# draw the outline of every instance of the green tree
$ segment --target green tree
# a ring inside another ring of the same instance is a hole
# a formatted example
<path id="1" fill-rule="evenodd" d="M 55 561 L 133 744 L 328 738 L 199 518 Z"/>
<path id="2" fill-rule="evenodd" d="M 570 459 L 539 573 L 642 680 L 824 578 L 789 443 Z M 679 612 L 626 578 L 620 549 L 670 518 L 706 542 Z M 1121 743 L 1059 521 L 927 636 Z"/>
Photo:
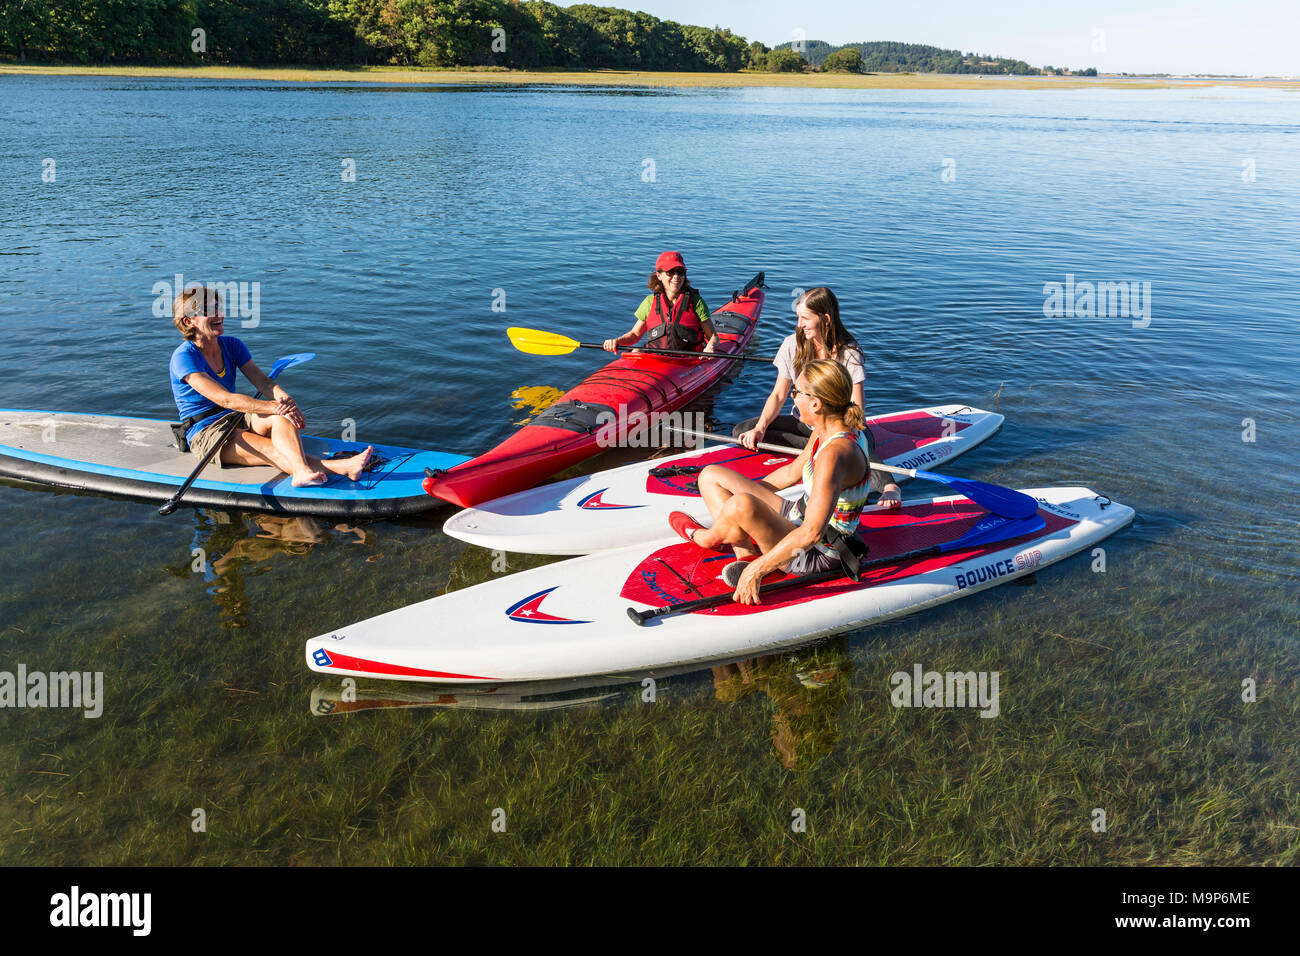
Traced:
<path id="1" fill-rule="evenodd" d="M 543 0 L 530 0 L 521 6 L 538 22 L 543 49 L 549 51 L 549 61 L 544 51 L 541 64 L 567 68 L 582 68 L 591 66 L 592 52 L 600 40 L 591 25 L 572 15 L 570 11 Z"/>
<path id="2" fill-rule="evenodd" d="M 827 71 L 836 72 L 846 72 L 857 73 L 861 72 L 863 62 L 861 52 L 855 47 L 849 46 L 830 53 L 822 63 L 822 68 Z"/>
<path id="3" fill-rule="evenodd" d="M 728 30 L 690 26 L 679 27 L 673 24 L 681 32 L 685 48 L 683 57 L 672 64 L 672 69 L 733 72 L 745 65 L 747 50 L 743 39 L 734 35 Z"/>
<path id="4" fill-rule="evenodd" d="M 48 6 L 50 55 L 53 59 L 77 62 L 145 62 L 176 59 L 188 53 L 188 40 L 182 48 L 179 27 L 193 19 L 182 0 L 51 0 Z"/>
<path id="5" fill-rule="evenodd" d="M 666 60 L 662 35 L 656 35 L 656 26 L 662 22 L 649 15 L 611 7 L 598 7 L 587 4 L 580 4 L 568 8 L 571 15 L 590 25 L 599 38 L 599 44 L 590 53 L 596 61 L 587 65 L 594 68 L 635 69 L 664 69 Z"/>
<path id="6" fill-rule="evenodd" d="M 0 6 L 0 55 L 12 55 L 22 62 L 26 61 L 29 53 L 40 57 L 49 46 L 54 26 L 54 16 L 51 4 L 42 0 L 10 0 Z"/>
<path id="7" fill-rule="evenodd" d="M 335 20 L 350 25 L 362 51 L 362 59 L 368 63 L 372 57 L 380 63 L 402 63 L 402 46 L 399 26 L 400 16 L 395 0 L 331 0 L 330 13 Z"/>
<path id="8" fill-rule="evenodd" d="M 764 59 L 763 69 L 769 72 L 806 72 L 810 64 L 797 52 L 788 48 L 777 48 L 769 52 Z"/>

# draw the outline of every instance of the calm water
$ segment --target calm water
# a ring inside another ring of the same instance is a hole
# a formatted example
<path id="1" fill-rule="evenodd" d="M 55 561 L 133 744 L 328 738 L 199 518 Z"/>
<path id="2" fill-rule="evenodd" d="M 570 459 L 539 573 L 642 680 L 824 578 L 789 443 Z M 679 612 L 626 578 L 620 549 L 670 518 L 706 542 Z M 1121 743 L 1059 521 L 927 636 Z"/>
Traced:
<path id="1" fill-rule="evenodd" d="M 168 319 L 153 316 L 154 284 L 184 278 L 260 283 L 260 323 L 238 333 L 264 369 L 280 354 L 312 349 L 320 358 L 285 377 L 317 433 L 335 433 L 351 417 L 363 439 L 474 453 L 502 439 L 522 416 L 509 397 L 521 386 L 569 386 L 601 362 L 592 352 L 542 359 L 511 350 L 504 326 L 534 325 L 591 341 L 626 330 L 656 252 L 681 249 L 705 298 L 715 305 L 761 268 L 771 288 L 756 348 L 771 352 L 792 327 L 792 289 L 825 283 L 838 293 L 847 325 L 869 346 L 867 405 L 874 413 L 955 400 L 1004 412 L 1004 431 L 953 469 L 1010 485 L 1083 483 L 1137 508 L 1138 521 L 1114 541 L 1112 556 L 1192 602 L 1229 595 L 1294 665 L 1300 448 L 1295 283 L 1300 260 L 1300 98 L 1293 92 L 1222 89 L 1032 93 L 418 88 L 70 78 L 0 80 L 0 254 L 0 406 L 165 417 L 173 414 L 165 366 L 178 338 Z M 179 634 L 194 642 L 190 673 L 223 681 L 222 641 L 256 641 L 266 671 L 237 675 L 246 686 L 285 677 L 305 706 L 314 681 L 300 661 L 304 638 L 364 615 L 484 579 L 487 565 L 437 530 L 444 515 L 353 530 L 184 511 L 162 520 L 150 506 L 0 485 L 2 656 L 61 666 L 147 667 Z M 1149 321 L 1122 316 L 1045 317 L 1044 283 L 1149 282 Z M 758 413 L 773 377 L 766 368 L 747 371 L 720 393 L 711 412 L 724 425 Z M 1050 584 L 1065 603 L 1088 569 L 1079 561 Z M 226 559 L 220 572 L 189 573 L 192 546 Z M 1026 598 L 1008 587 L 985 600 L 1000 608 Z M 504 290 L 507 314 L 493 311 L 494 290 Z M 54 160 L 55 182 L 41 181 L 44 160 Z M 355 161 L 355 183 L 342 179 L 344 160 Z"/>

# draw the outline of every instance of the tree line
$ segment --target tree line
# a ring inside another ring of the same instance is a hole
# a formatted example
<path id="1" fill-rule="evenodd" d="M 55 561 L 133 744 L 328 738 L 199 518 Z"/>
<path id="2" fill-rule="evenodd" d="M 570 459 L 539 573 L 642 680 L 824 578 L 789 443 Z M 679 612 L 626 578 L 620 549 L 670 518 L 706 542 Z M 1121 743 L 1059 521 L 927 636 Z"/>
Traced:
<path id="1" fill-rule="evenodd" d="M 684 25 L 617 8 L 582 5 L 566 8 L 541 0 L 164 0 L 6 0 L 0 7 L 0 56 L 18 61 L 89 64 L 389 65 L 435 67 L 492 66 L 522 69 L 547 68 L 732 71 L 752 66 L 749 42 L 726 29 Z"/>
<path id="2" fill-rule="evenodd" d="M 1096 76 L 1096 68 L 1074 71 L 1048 66 L 1036 68 L 1021 60 L 945 49 L 927 45 L 884 41 L 852 43 L 836 46 L 820 41 L 808 41 L 801 52 L 809 64 L 827 71 L 939 73 L 943 74 L 1062 75 L 1066 74 Z M 782 44 L 777 50 L 790 49 L 794 44 Z"/>
<path id="3" fill-rule="evenodd" d="M 700 72 L 843 70 L 854 72 L 918 71 L 935 72 L 1040 72 L 1018 61 L 997 60 L 1012 67 L 972 69 L 959 52 L 909 44 L 871 43 L 835 47 L 814 40 L 801 52 L 785 44 L 774 49 L 721 28 L 684 25 L 640 12 L 586 4 L 564 7 L 542 0 L 3 0 L 0 4 L 0 59 L 69 64 L 399 66 L 594 69 Z"/>

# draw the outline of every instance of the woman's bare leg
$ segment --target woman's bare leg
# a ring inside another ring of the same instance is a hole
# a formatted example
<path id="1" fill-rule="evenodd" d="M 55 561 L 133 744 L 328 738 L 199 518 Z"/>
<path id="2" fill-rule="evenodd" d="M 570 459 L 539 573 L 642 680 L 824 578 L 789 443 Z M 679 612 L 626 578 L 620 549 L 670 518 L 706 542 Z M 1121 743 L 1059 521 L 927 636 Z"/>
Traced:
<path id="1" fill-rule="evenodd" d="M 779 514 L 784 501 L 767 487 L 724 466 L 710 465 L 703 469 L 697 482 L 701 495 L 711 515 L 716 518 L 721 512 L 727 501 L 736 494 L 750 494 L 762 501 Z"/>
<path id="2" fill-rule="evenodd" d="M 373 446 L 368 446 L 361 452 L 351 457 L 326 461 L 306 455 L 297 429 L 283 416 L 253 415 L 254 431 L 243 430 L 223 447 L 222 458 L 225 463 L 247 465 L 269 464 L 290 475 L 296 485 L 315 483 L 326 477 L 326 473 L 342 475 L 353 481 L 358 480 L 373 452 Z"/>
<path id="3" fill-rule="evenodd" d="M 300 432 L 284 416 L 267 416 L 255 415 L 253 419 L 254 429 L 261 435 L 269 435 L 282 460 L 293 463 L 293 468 L 280 468 L 294 477 L 296 484 L 301 479 L 311 481 L 315 475 L 323 477 L 326 472 L 344 476 L 353 481 L 357 481 L 373 453 L 373 446 L 368 446 L 360 453 L 344 458 L 325 461 L 306 454 L 303 448 Z"/>
<path id="4" fill-rule="evenodd" d="M 692 540 L 701 547 L 714 548 L 723 545 L 731 547 L 738 559 L 756 556 L 775 547 L 796 525 L 783 517 L 765 501 L 751 493 L 741 492 L 731 496 L 716 517 L 712 528 L 695 531 Z"/>
<path id="5" fill-rule="evenodd" d="M 221 453 L 223 462 L 230 464 L 251 465 L 269 464 L 289 475 L 295 486 L 322 482 L 327 477 L 317 468 L 313 468 L 306 460 L 296 428 L 284 416 L 271 416 L 253 415 L 254 430 L 239 429 L 235 436 L 224 445 Z"/>
<path id="6" fill-rule="evenodd" d="M 302 444 L 300 432 L 284 416 L 269 416 L 253 415 L 254 429 L 261 435 L 269 435 L 284 460 L 293 462 L 297 466 L 301 462 L 300 470 L 280 468 L 292 475 L 297 484 L 300 477 L 309 481 L 315 476 L 324 477 L 325 472 L 345 476 L 355 482 L 364 469 L 373 451 L 373 446 L 368 446 L 361 452 L 350 457 L 325 461 L 306 454 Z"/>
<path id="7" fill-rule="evenodd" d="M 253 414 L 251 418 L 252 428 L 259 436 L 268 437 L 274 447 L 277 461 L 290 465 L 280 464 L 280 469 L 290 475 L 296 483 L 313 480 L 316 476 L 321 476 L 320 469 L 310 464 L 304 451 L 299 430 L 283 415 L 269 415 Z"/>

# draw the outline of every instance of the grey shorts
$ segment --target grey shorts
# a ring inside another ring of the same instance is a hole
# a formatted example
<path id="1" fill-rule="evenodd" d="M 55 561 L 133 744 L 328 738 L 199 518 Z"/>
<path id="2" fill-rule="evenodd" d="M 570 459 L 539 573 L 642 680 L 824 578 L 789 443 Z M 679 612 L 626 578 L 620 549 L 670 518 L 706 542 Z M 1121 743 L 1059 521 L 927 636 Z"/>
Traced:
<path id="1" fill-rule="evenodd" d="M 238 415 L 242 420 L 235 430 L 252 429 L 252 415 L 248 413 L 242 413 L 230 412 L 206 427 L 194 437 L 190 444 L 190 452 L 202 459 L 223 435 L 232 415 Z M 219 467 L 236 467 L 223 462 L 221 454 L 217 453 L 213 458 Z"/>
<path id="2" fill-rule="evenodd" d="M 816 573 L 836 569 L 842 566 L 841 560 L 837 554 L 828 555 L 815 546 L 799 554 L 781 567 L 787 573 L 798 575 Z M 788 520 L 796 502 L 792 500 L 785 500 L 780 514 Z"/>

